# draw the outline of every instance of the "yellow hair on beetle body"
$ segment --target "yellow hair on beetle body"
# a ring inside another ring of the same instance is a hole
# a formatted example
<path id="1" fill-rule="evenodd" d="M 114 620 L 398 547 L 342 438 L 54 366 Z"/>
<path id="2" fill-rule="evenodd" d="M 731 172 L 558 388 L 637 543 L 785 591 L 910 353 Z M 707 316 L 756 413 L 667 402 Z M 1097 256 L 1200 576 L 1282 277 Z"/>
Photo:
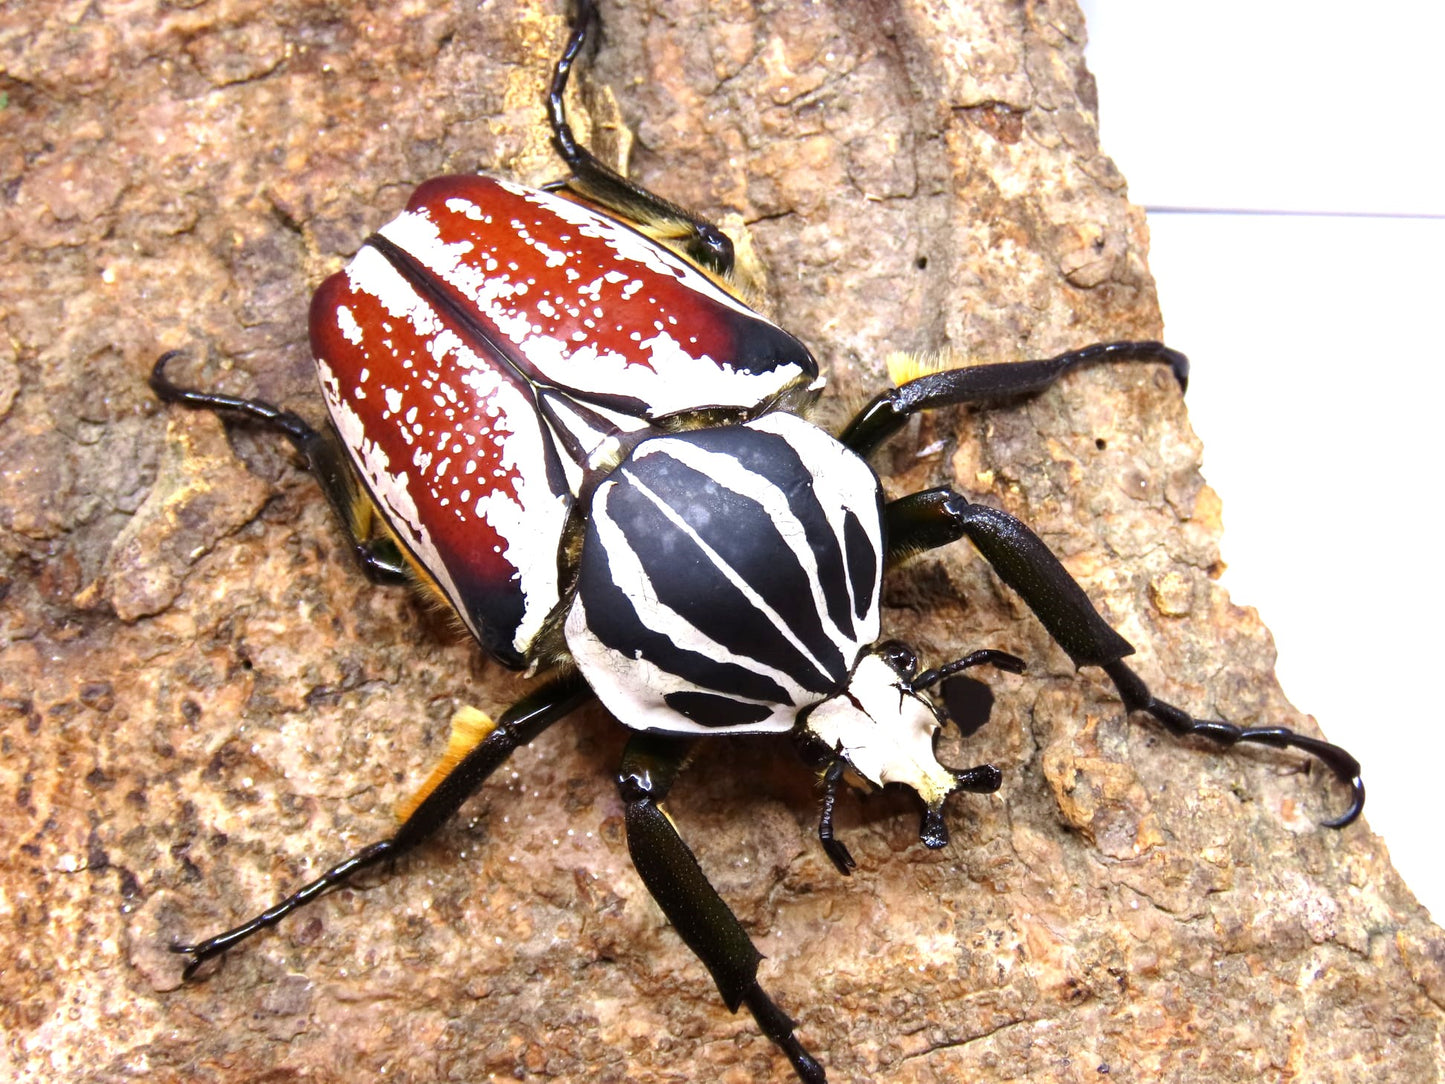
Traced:
<path id="1" fill-rule="evenodd" d="M 451 720 L 451 731 L 446 749 L 438 762 L 421 786 L 410 796 L 397 804 L 393 812 L 400 823 L 406 821 L 446 777 L 456 768 L 460 761 L 492 733 L 497 725 L 486 713 L 469 706 L 463 706 L 454 713 Z"/>
<path id="2" fill-rule="evenodd" d="M 962 366 L 958 359 L 948 351 L 933 352 L 922 354 L 899 351 L 893 351 L 885 356 L 885 366 L 890 380 L 897 386 L 922 377 Z"/>

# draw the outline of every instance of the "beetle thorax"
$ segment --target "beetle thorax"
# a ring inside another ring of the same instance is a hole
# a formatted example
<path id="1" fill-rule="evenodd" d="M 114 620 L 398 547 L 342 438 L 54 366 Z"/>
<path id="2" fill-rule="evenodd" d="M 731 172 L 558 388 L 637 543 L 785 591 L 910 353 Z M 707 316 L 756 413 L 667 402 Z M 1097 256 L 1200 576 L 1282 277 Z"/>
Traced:
<path id="1" fill-rule="evenodd" d="M 641 443 L 593 493 L 573 601 L 564 626 L 568 647 L 599 698 L 620 721 L 636 729 L 683 733 L 788 731 L 801 711 L 845 690 L 864 651 L 879 635 L 878 589 L 882 570 L 881 495 L 876 477 L 863 461 L 819 429 L 795 416 L 778 413 L 748 423 L 654 438 Z"/>

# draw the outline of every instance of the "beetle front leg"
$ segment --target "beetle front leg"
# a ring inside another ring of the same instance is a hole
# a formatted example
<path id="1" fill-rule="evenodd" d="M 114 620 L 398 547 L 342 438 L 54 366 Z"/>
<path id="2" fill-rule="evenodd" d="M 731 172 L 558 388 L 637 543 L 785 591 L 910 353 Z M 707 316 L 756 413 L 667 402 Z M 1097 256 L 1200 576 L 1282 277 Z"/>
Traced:
<path id="1" fill-rule="evenodd" d="M 599 160 L 587 148 L 577 142 L 566 117 L 563 99 L 572 67 L 585 42 L 589 27 L 599 21 L 595 0 L 576 0 L 573 30 L 556 67 L 548 99 L 548 112 L 557 150 L 574 175 L 560 186 L 592 201 L 636 225 L 649 236 L 678 252 L 695 264 L 725 279 L 731 276 L 734 266 L 733 243 L 719 227 L 625 178 Z"/>
<path id="2" fill-rule="evenodd" d="M 570 676 L 547 684 L 511 707 L 483 739 L 431 788 L 390 838 L 369 844 L 319 877 L 241 925 L 194 944 L 172 944 L 171 951 L 191 957 L 182 975 L 189 980 L 200 966 L 262 930 L 275 925 L 291 913 L 329 891 L 348 883 L 355 874 L 386 859 L 398 858 L 432 835 L 513 751 L 535 739 L 542 731 L 593 697 L 590 690 L 580 677 Z"/>
<path id="3" fill-rule="evenodd" d="M 148 381 L 150 388 L 163 402 L 183 405 L 189 408 L 241 415 L 283 435 L 304 459 L 350 539 L 354 555 L 369 579 L 378 584 L 398 584 L 410 582 L 413 576 L 398 544 L 389 534 L 371 535 L 377 518 L 369 496 L 361 489 L 347 455 L 330 429 L 317 430 L 298 415 L 267 402 L 183 387 L 172 382 L 165 369 L 181 352 L 172 351 L 162 355 L 154 365 Z"/>
<path id="4" fill-rule="evenodd" d="M 1160 362 L 1168 364 L 1182 389 L 1187 387 L 1189 364 L 1185 355 L 1157 341 L 1100 343 L 1062 354 L 1053 358 L 947 369 L 910 380 L 880 394 L 853 419 L 839 437 L 840 442 L 865 457 L 901 428 L 914 413 L 948 406 L 997 401 L 1040 393 L 1076 368 L 1099 361 Z"/>
<path id="5" fill-rule="evenodd" d="M 847 762 L 841 759 L 834 759 L 825 771 L 822 780 L 824 791 L 818 829 L 819 840 L 825 852 L 841 874 L 848 876 L 856 867 L 856 862 L 845 844 L 835 838 L 833 822 L 838 790 L 847 769 Z"/>
<path id="6" fill-rule="evenodd" d="M 1358 761 L 1343 748 L 1281 727 L 1242 728 L 1220 721 L 1196 720 L 1178 708 L 1154 698 L 1144 683 L 1121 660 L 1135 651 L 1099 614 L 1083 590 L 1046 546 L 1027 526 L 1005 512 L 970 502 L 948 488 L 939 488 L 895 500 L 884 509 L 889 560 L 967 537 L 993 567 L 1003 581 L 1016 591 L 1077 666 L 1096 665 L 1110 675 L 1127 710 L 1148 712 L 1176 736 L 1197 735 L 1226 746 L 1243 742 L 1298 749 L 1317 758 L 1351 788 L 1351 803 L 1342 815 L 1323 824 L 1340 829 L 1359 817 L 1365 794 Z"/>
<path id="7" fill-rule="evenodd" d="M 1127 709 L 1149 713 L 1176 737 L 1199 736 L 1226 747 L 1242 742 L 1263 744 L 1279 748 L 1296 748 L 1314 755 L 1352 788 L 1351 804 L 1341 816 L 1322 822 L 1324 827 L 1341 828 L 1353 822 L 1362 812 L 1365 796 L 1360 765 L 1355 757 L 1339 746 L 1302 735 L 1283 727 L 1258 727 L 1244 728 L 1223 721 L 1194 719 L 1179 708 L 1155 698 L 1142 680 L 1123 661 L 1116 661 L 1103 667 L 1113 681 Z"/>
<path id="8" fill-rule="evenodd" d="M 727 904 L 719 896 L 661 806 L 692 745 L 693 741 L 639 732 L 628 741 L 617 780 L 625 808 L 627 838 L 632 861 L 641 879 L 681 937 L 709 970 L 727 1007 L 733 1012 L 746 1003 L 764 1034 L 786 1054 L 799 1078 L 809 1084 L 825 1082 L 825 1071 L 795 1037 L 793 1021 L 772 1001 L 757 982 L 757 966 L 762 957 Z"/>

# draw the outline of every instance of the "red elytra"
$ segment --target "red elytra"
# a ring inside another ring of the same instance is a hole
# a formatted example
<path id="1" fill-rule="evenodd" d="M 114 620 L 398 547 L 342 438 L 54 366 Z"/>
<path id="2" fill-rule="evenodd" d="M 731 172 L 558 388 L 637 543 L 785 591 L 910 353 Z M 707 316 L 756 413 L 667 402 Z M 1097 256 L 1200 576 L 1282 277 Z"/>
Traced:
<path id="1" fill-rule="evenodd" d="M 816 386 L 817 364 L 801 343 L 739 302 L 690 265 L 627 225 L 560 195 L 478 175 L 457 175 L 429 180 L 415 191 L 403 212 L 366 243 L 346 269 L 326 279 L 312 300 L 310 342 L 332 419 L 382 517 L 492 655 L 513 668 L 526 665 L 538 634 L 566 588 L 558 564 L 558 545 L 577 497 L 632 446 L 682 414 L 694 426 L 725 412 L 733 422 L 757 414 Z"/>

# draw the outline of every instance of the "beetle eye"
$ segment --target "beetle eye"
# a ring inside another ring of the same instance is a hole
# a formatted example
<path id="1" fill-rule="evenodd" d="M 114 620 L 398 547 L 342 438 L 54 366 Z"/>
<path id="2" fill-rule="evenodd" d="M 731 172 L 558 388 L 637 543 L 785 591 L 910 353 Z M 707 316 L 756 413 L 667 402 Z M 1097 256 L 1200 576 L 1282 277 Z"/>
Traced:
<path id="1" fill-rule="evenodd" d="M 903 678 L 910 679 L 917 673 L 918 659 L 916 651 L 908 645 L 900 641 L 892 640 L 880 644 L 873 650 Z"/>

